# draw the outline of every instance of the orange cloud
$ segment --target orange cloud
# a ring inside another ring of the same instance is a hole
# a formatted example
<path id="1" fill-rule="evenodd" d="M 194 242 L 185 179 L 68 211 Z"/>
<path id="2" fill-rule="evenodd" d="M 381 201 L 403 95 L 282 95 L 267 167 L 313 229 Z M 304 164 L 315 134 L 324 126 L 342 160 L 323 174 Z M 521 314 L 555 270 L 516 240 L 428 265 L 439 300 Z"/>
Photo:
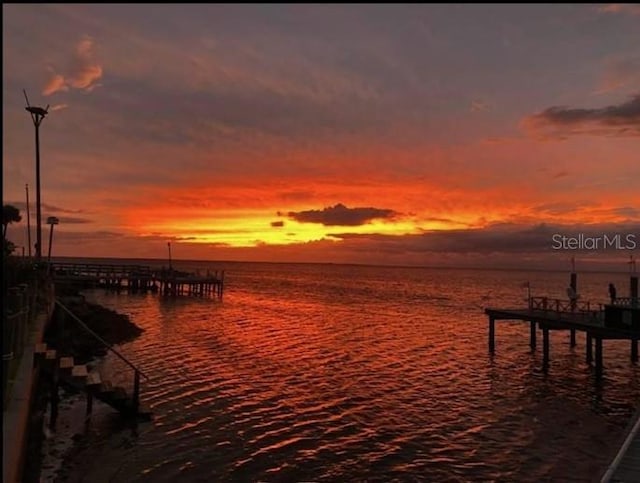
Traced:
<path id="1" fill-rule="evenodd" d="M 43 89 L 42 94 L 47 96 L 59 91 L 68 91 L 69 87 L 66 84 L 65 78 L 61 75 L 53 73 L 51 77 Z"/>
<path id="2" fill-rule="evenodd" d="M 70 87 L 83 90 L 91 91 L 98 85 L 97 83 L 102 76 L 103 72 L 102 66 L 94 60 L 93 49 L 93 41 L 90 37 L 85 37 L 78 42 L 66 76 L 53 72 L 51 77 L 43 89 L 42 94 L 46 96 L 62 91 L 68 91 Z"/>
<path id="3" fill-rule="evenodd" d="M 634 4 L 609 4 L 607 5 L 599 6 L 598 11 L 602 13 L 621 14 L 640 15 L 640 5 Z"/>

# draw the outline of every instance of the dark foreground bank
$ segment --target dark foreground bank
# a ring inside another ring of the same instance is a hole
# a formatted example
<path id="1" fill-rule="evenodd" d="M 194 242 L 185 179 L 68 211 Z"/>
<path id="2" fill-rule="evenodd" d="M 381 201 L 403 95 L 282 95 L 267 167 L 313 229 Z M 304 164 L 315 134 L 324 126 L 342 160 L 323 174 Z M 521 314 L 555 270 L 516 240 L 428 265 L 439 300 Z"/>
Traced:
<path id="1" fill-rule="evenodd" d="M 60 412 L 55 431 L 51 431 L 48 426 L 49 396 L 51 389 L 51 384 L 47 377 L 39 377 L 31 413 L 25 470 L 23 481 L 27 483 L 52 480 L 51 469 L 56 473 L 65 472 L 65 460 L 70 459 L 83 444 L 84 436 L 83 425 L 77 425 L 78 416 L 83 419 L 84 413 L 78 414 L 77 407 L 84 399 L 84 395 L 68 388 L 60 388 Z M 79 318 L 93 331 L 111 346 L 128 342 L 139 336 L 143 330 L 130 321 L 127 316 L 95 304 L 88 303 L 83 296 L 75 292 L 68 290 L 58 298 L 71 312 Z M 105 355 L 108 349 L 104 345 L 75 322 L 57 306 L 53 319 L 46 331 L 44 339 L 48 347 L 64 348 L 64 354 L 73 356 L 76 364 L 99 363 L 99 358 Z M 58 460 L 59 469 L 52 468 L 52 460 Z M 43 475 L 43 464 L 46 460 L 47 467 Z"/>

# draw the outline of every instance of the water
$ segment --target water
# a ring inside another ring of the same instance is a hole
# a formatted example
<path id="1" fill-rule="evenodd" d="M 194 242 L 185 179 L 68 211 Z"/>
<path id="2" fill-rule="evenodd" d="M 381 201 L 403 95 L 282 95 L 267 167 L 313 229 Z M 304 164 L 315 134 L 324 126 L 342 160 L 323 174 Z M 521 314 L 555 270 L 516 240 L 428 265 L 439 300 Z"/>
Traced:
<path id="1" fill-rule="evenodd" d="M 606 465 L 640 397 L 639 369 L 629 362 L 629 342 L 605 341 L 605 376 L 599 384 L 584 360 L 584 339 L 579 335 L 577 348 L 570 349 L 568 333 L 551 333 L 551 367 L 547 375 L 541 371 L 541 348 L 532 353 L 528 346 L 528 324 L 498 321 L 495 356 L 490 358 L 487 348 L 487 319 L 482 309 L 488 306 L 522 306 L 528 291 L 521 284 L 530 280 L 533 295 L 565 297 L 568 273 L 394 268 L 333 265 L 217 264 L 173 262 L 180 270 L 227 268 L 224 301 L 90 292 L 89 299 L 127 314 L 146 331 L 140 338 L 120 348 L 152 377 L 142 386 L 142 398 L 154 412 L 154 420 L 132 431 L 121 424 L 110 408 L 101 408 L 92 423 L 101 448 L 95 463 L 84 461 L 84 474 L 128 481 L 536 481 L 549 478 L 565 481 L 589 481 Z M 620 296 L 628 290 L 628 276 L 621 274 L 580 274 L 579 291 L 583 299 L 606 302 L 608 282 L 615 282 Z"/>

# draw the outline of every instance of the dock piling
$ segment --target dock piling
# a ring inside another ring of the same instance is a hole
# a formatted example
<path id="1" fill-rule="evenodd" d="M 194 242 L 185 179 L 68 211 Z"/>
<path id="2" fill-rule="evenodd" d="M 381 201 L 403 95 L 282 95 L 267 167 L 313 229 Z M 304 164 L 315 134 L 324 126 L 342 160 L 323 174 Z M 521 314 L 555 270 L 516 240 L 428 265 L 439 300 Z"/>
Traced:
<path id="1" fill-rule="evenodd" d="M 495 322 L 494 318 L 491 317 L 489 323 L 489 352 L 493 354 L 495 351 Z"/>
<path id="2" fill-rule="evenodd" d="M 572 347 L 572 348 L 576 346 L 576 330 L 574 329 L 570 329 L 570 347 Z"/>
<path id="3" fill-rule="evenodd" d="M 545 326 L 542 327 L 543 335 L 543 368 L 546 372 L 547 368 L 548 370 L 550 357 L 549 356 L 550 351 L 549 328 Z"/>
<path id="4" fill-rule="evenodd" d="M 631 342 L 631 360 L 634 364 L 638 362 L 638 339 L 632 339 Z"/>
<path id="5" fill-rule="evenodd" d="M 604 340 L 600 337 L 596 336 L 595 339 L 595 361 L 596 377 L 601 378 L 603 370 L 603 346 L 602 341 Z"/>
<path id="6" fill-rule="evenodd" d="M 534 321 L 530 321 L 530 346 L 532 350 L 535 350 L 537 341 L 536 338 L 536 322 Z"/>
<path id="7" fill-rule="evenodd" d="M 586 337 L 586 360 L 587 364 L 591 364 L 593 361 L 593 345 L 592 338 L 591 334 L 587 332 Z"/>

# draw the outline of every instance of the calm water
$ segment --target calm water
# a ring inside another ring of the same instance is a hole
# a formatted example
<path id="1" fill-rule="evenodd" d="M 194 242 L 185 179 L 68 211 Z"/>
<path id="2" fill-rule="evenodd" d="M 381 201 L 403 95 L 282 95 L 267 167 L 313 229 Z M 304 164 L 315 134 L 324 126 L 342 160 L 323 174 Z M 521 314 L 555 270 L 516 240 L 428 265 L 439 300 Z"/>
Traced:
<path id="1" fill-rule="evenodd" d="M 140 338 L 120 348 L 152 377 L 143 384 L 143 400 L 153 409 L 155 419 L 132 430 L 123 426 L 110 408 L 101 407 L 92 424 L 93 437 L 102 444 L 102 453 L 86 474 L 125 481 L 493 481 L 589 481 L 605 465 L 640 396 L 640 370 L 629 362 L 629 343 L 605 341 L 605 380 L 597 385 L 584 359 L 584 338 L 571 350 L 567 333 L 551 334 L 551 369 L 545 376 L 541 369 L 541 347 L 532 353 L 528 346 L 528 326 L 521 323 L 498 322 L 495 357 L 487 352 L 487 320 L 482 310 L 485 306 L 520 306 L 527 294 L 521 283 L 530 280 L 533 294 L 565 297 L 568 273 L 389 268 L 333 265 L 195 264 L 175 262 L 183 270 L 227 268 L 226 294 L 223 301 L 188 299 L 166 300 L 154 295 L 109 294 L 99 290 L 87 294 L 89 299 L 127 314 L 146 331 Z M 615 283 L 621 296 L 628 292 L 628 275 L 580 274 L 579 291 L 584 299 L 605 301 L 609 281 Z M 106 370 L 115 370 L 117 364 L 108 358 Z"/>

